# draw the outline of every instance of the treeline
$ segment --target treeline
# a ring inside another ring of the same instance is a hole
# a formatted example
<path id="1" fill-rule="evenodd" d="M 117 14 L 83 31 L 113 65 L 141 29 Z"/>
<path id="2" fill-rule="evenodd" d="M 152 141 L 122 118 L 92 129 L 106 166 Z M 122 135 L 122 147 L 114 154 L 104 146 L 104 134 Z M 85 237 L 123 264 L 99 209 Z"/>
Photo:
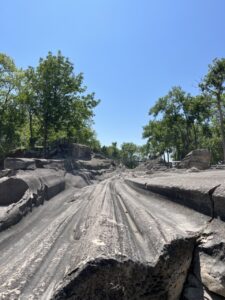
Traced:
<path id="1" fill-rule="evenodd" d="M 225 123 L 224 119 L 225 109 L 225 59 L 215 59 L 209 67 L 208 72 L 199 84 L 199 95 L 193 96 L 185 91 L 180 87 L 174 87 L 163 97 L 159 98 L 153 107 L 149 110 L 150 119 L 149 123 L 144 127 L 143 137 L 147 139 L 147 151 L 151 157 L 167 153 L 168 157 L 172 155 L 173 159 L 180 160 L 190 151 L 197 148 L 207 148 L 212 152 L 212 162 L 225 161 L 225 136 L 224 129 Z"/>
<path id="2" fill-rule="evenodd" d="M 46 156 L 49 143 L 60 138 L 65 138 L 72 141 L 90 145 L 94 148 L 100 149 L 100 145 L 91 126 L 94 114 L 93 110 L 99 104 L 99 100 L 95 99 L 94 93 L 87 93 L 86 88 L 83 83 L 83 73 L 75 74 L 73 64 L 59 52 L 54 56 L 50 51 L 46 58 L 40 58 L 38 66 L 25 69 L 17 68 L 12 58 L 0 52 L 0 157 L 4 157 L 10 150 L 17 148 L 33 148 L 38 146 L 42 146 Z"/>
<path id="3" fill-rule="evenodd" d="M 114 142 L 109 146 L 102 146 L 100 152 L 106 157 L 117 161 L 129 168 L 134 168 L 142 161 L 146 160 L 148 156 L 147 155 L 147 149 L 146 145 L 140 146 L 137 145 L 131 142 L 126 142 L 122 144 L 120 148 L 118 148 L 117 143 L 118 142 Z"/>
<path id="4" fill-rule="evenodd" d="M 40 58 L 39 63 L 36 67 L 29 67 L 25 69 L 17 68 L 12 58 L 0 52 L 0 158 L 4 157 L 10 150 L 18 148 L 30 148 L 41 147 L 45 156 L 47 156 L 48 147 L 51 142 L 64 138 L 69 141 L 81 143 L 88 145 L 95 151 L 100 152 L 107 157 L 120 161 L 128 167 L 135 167 L 140 161 L 150 157 L 166 154 L 176 160 L 180 160 L 190 151 L 197 148 L 207 148 L 211 151 L 213 162 L 225 161 L 225 71 L 225 59 L 215 59 L 209 67 L 208 72 L 199 84 L 199 95 L 194 96 L 186 92 L 180 87 L 174 87 L 163 97 L 159 98 L 153 107 L 149 110 L 150 121 L 144 128 L 143 137 L 147 139 L 147 143 L 141 147 L 131 143 L 123 143 L 119 150 L 116 141 L 109 146 L 101 146 L 92 128 L 94 112 L 94 108 L 101 102 L 95 98 L 95 93 L 87 93 L 87 88 L 83 85 L 83 73 L 75 74 L 73 64 L 59 52 L 54 56 L 50 51 L 45 58 Z"/>

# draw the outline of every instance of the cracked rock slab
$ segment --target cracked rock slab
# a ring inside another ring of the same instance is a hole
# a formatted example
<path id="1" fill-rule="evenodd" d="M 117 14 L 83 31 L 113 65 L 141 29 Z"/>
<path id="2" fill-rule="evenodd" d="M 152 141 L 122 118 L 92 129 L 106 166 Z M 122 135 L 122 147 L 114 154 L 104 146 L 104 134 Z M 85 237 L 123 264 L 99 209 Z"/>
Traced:
<path id="1" fill-rule="evenodd" d="M 14 177 L 4 177 L 0 179 L 0 206 L 7 206 L 13 203 L 15 203 L 19 201 L 23 196 L 28 189 L 29 187 L 28 185 L 23 179 Z"/>
<path id="2" fill-rule="evenodd" d="M 4 161 L 4 167 L 5 169 L 18 170 L 32 170 L 36 169 L 36 166 L 35 159 L 29 158 L 15 158 L 7 157 Z"/>
<path id="3" fill-rule="evenodd" d="M 199 212 L 212 217 L 218 217 L 225 220 L 225 186 L 224 182 L 225 174 L 225 170 L 211 170 L 197 173 L 179 174 L 180 173 L 172 174 L 166 174 L 166 176 L 156 177 L 155 178 L 141 177 L 134 178 L 130 177 L 126 178 L 126 181 L 130 184 L 139 188 L 148 190 L 169 197 L 169 199 L 191 208 Z"/>
<path id="4" fill-rule="evenodd" d="M 54 197 L 54 201 L 47 201 L 45 205 L 33 210 L 32 214 L 28 214 L 22 221 L 9 229 L 0 233 L 0 294 L 3 299 L 58 299 L 90 299 L 101 300 L 106 299 L 129 300 L 139 299 L 164 300 L 178 300 L 182 292 L 183 286 L 191 263 L 195 241 L 208 222 L 210 218 L 158 195 L 152 194 L 144 190 L 138 191 L 125 183 L 121 176 L 115 176 L 94 185 L 85 187 L 79 190 L 66 190 Z"/>
<path id="5" fill-rule="evenodd" d="M 224 223 L 218 220 L 213 220 L 205 229 L 202 233 L 196 245 L 190 270 L 187 280 L 184 287 L 183 295 L 182 300 L 194 300 L 196 299 L 201 300 L 207 299 L 214 300 L 220 300 L 225 299 L 225 228 Z"/>
<path id="6" fill-rule="evenodd" d="M 221 296 L 225 297 L 225 228 L 224 223 L 217 220 L 214 220 L 210 225 L 204 232 L 202 236 L 201 242 L 197 250 L 197 255 L 199 255 L 199 259 L 200 273 L 199 271 L 200 278 L 204 286 L 210 291 Z"/>
<path id="7" fill-rule="evenodd" d="M 28 212 L 32 211 L 33 207 L 42 204 L 46 200 L 48 200 L 65 189 L 65 180 L 63 176 L 63 173 L 57 172 L 54 170 L 39 170 L 34 170 L 19 171 L 16 175 L 9 177 L 4 177 L 0 178 L 0 207 L 5 206 L 5 210 L 1 209 L 0 220 L 0 231 L 4 230 L 13 225 L 19 222 Z"/>

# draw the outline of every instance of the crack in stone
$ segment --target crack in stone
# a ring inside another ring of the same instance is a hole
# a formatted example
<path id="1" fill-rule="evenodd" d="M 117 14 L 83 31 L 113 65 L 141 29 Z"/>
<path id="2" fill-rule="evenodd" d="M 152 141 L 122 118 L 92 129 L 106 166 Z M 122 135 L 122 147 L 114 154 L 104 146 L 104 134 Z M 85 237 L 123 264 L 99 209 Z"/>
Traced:
<path id="1" fill-rule="evenodd" d="M 214 203 L 213 194 L 217 188 L 221 186 L 221 184 L 218 185 L 214 187 L 208 191 L 208 194 L 210 198 L 211 204 L 211 220 L 210 218 L 209 222 L 213 222 L 212 221 L 215 217 L 215 210 L 214 205 L 215 207 Z"/>

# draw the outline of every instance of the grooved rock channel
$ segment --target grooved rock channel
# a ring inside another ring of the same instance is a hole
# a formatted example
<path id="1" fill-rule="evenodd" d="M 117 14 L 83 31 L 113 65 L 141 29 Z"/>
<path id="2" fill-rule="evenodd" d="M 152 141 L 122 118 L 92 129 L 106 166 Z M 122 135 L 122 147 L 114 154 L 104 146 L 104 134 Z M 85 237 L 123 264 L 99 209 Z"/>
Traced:
<path id="1" fill-rule="evenodd" d="M 165 189 L 171 183 L 175 191 L 174 175 L 151 178 L 129 176 L 129 174 L 116 171 L 91 171 L 88 167 L 86 171 L 68 173 L 61 170 L 29 170 L 18 173 L 8 178 L 20 178 L 26 185 L 25 197 L 6 207 L 1 206 L 0 221 L 13 220 L 12 208 L 20 211 L 23 203 L 29 203 L 32 210 L 15 222 L 7 223 L 0 233 L 0 299 L 39 299 L 114 300 L 136 300 L 141 299 L 159 300 L 170 299 L 200 300 L 207 296 L 210 299 L 224 299 L 225 294 L 224 239 L 224 223 L 214 217 L 218 215 L 223 216 L 218 210 L 215 214 L 212 201 L 218 201 L 222 208 L 224 199 L 222 189 L 225 172 L 221 171 L 217 173 L 217 180 L 206 186 L 198 182 L 198 186 L 193 183 L 200 174 L 176 175 L 181 178 L 188 177 L 179 183 L 179 192 L 166 194 Z M 202 176 L 209 181 L 213 173 L 205 172 Z M 158 189 L 157 193 L 149 188 L 151 180 Z M 185 198 L 180 197 L 183 188 Z M 191 187 L 194 192 L 187 193 Z M 42 204 L 37 201 L 41 196 Z M 219 186 L 216 194 L 217 189 L 212 190 L 215 186 Z M 201 204 L 197 207 L 198 198 Z M 190 198 L 191 205 L 187 205 Z"/>

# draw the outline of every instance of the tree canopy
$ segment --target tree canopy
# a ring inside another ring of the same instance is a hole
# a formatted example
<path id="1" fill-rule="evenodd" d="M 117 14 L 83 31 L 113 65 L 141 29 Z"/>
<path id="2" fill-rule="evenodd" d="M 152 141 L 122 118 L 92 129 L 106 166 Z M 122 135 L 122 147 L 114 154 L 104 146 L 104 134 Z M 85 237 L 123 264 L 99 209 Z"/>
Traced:
<path id="1" fill-rule="evenodd" d="M 191 150 L 199 148 L 206 148 L 211 149 L 213 161 L 221 160 L 225 161 L 225 141 L 224 126 L 225 98 L 225 59 L 215 59 L 209 69 L 207 73 L 199 85 L 200 91 L 199 95 L 193 96 L 186 92 L 179 86 L 171 88 L 167 94 L 157 100 L 155 104 L 149 111 L 150 119 L 149 123 L 143 128 L 143 138 L 146 138 L 150 156 L 159 155 L 166 153 L 171 154 L 175 160 L 180 160 Z"/>
<path id="2" fill-rule="evenodd" d="M 47 153 L 48 143 L 60 138 L 66 138 L 69 140 L 88 144 L 93 143 L 96 147 L 100 147 L 100 143 L 97 141 L 95 133 L 92 128 L 94 113 L 94 108 L 98 105 L 100 101 L 96 99 L 94 93 L 87 93 L 87 89 L 83 83 L 83 73 L 75 74 L 73 64 L 59 51 L 55 56 L 50 51 L 45 58 L 40 58 L 39 63 L 36 68 L 30 67 L 24 70 L 17 68 L 13 60 L 8 56 L 4 54 L 0 54 L 0 135 L 1 145 L 0 154 L 2 155 L 13 148 L 22 146 L 34 148 L 35 144 L 43 145 L 46 155 Z"/>

